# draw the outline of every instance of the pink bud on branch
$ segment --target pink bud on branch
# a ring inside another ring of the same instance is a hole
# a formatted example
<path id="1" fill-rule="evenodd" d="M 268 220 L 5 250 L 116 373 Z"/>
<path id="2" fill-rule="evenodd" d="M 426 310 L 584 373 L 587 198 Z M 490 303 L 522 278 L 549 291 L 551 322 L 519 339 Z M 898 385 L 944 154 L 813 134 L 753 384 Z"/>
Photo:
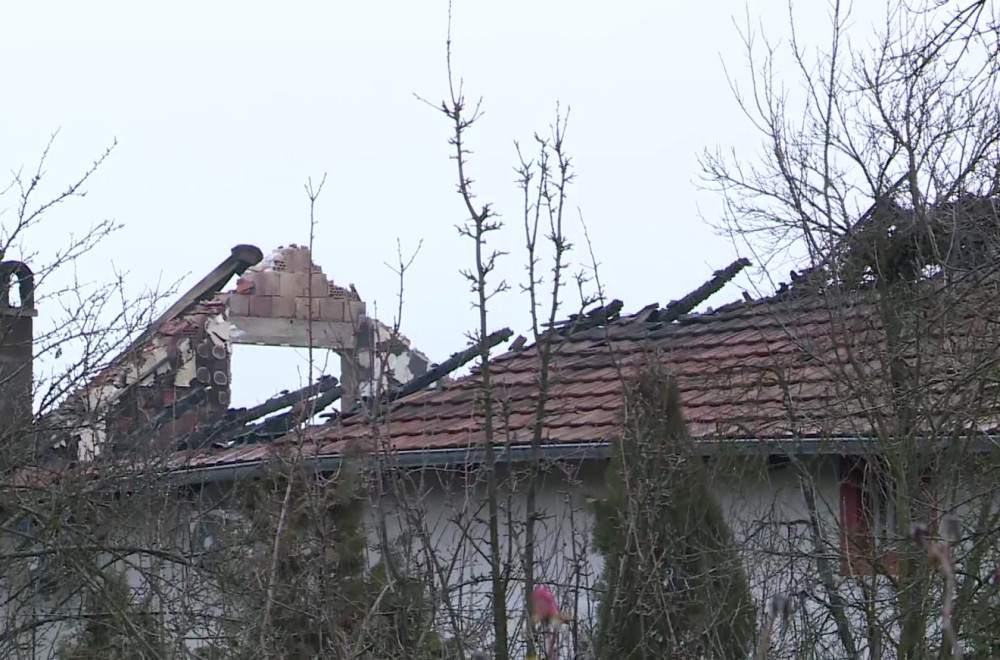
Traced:
<path id="1" fill-rule="evenodd" d="M 557 660 L 557 646 L 558 630 L 561 625 L 569 623 L 572 619 L 572 615 L 561 611 L 552 592 L 547 588 L 539 586 L 534 589 L 531 596 L 531 614 L 534 621 L 540 624 L 545 624 L 551 628 L 548 632 L 550 638 L 547 655 L 549 660 Z"/>

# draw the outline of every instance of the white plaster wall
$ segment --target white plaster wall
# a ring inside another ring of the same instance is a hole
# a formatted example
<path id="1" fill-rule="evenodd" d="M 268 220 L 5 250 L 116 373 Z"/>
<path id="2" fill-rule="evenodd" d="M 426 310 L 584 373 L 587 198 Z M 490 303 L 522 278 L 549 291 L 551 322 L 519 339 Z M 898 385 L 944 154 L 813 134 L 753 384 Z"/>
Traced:
<path id="1" fill-rule="evenodd" d="M 455 470 L 411 471 L 404 482 L 382 481 L 387 496 L 373 502 L 367 520 L 371 563 L 377 562 L 383 520 L 387 537 L 397 546 L 408 568 L 423 576 L 433 575 L 440 607 L 438 622 L 446 637 L 457 631 L 485 646 L 491 637 L 489 538 L 486 487 L 484 473 Z M 761 607 L 773 594 L 805 591 L 819 597 L 811 562 L 791 559 L 793 552 L 812 552 L 806 521 L 808 516 L 799 484 L 798 469 L 790 465 L 769 468 L 751 473 L 745 470 L 741 479 L 716 478 L 711 487 L 727 515 L 740 546 L 754 596 Z M 576 625 L 561 638 L 565 648 L 585 649 L 598 602 L 594 591 L 603 563 L 592 547 L 593 498 L 604 495 L 604 462 L 591 463 L 557 466 L 543 474 L 537 498 L 535 581 L 551 588 L 563 608 L 576 614 Z M 220 598 L 189 569 L 130 558 L 129 581 L 139 595 L 151 587 L 144 575 L 159 575 L 157 597 L 171 601 L 170 609 L 178 614 L 173 629 L 193 646 L 210 634 L 212 616 L 222 612 Z M 520 645 L 524 610 L 522 558 L 526 497 L 526 474 L 498 474 L 500 483 L 512 480 L 516 488 L 501 488 L 501 562 L 509 571 L 507 606 L 512 641 Z M 804 466 L 812 478 L 827 535 L 836 544 L 838 485 L 832 464 L 816 460 Z M 57 637 L 70 629 L 61 622 L 34 632 L 35 657 L 52 658 Z M 221 494 L 205 492 L 202 506 L 214 506 Z M 188 515 L 197 515 L 197 506 L 192 504 Z"/>
<path id="2" fill-rule="evenodd" d="M 446 631 L 457 625 L 466 636 L 482 635 L 485 644 L 490 637 L 488 513 L 486 505 L 486 488 L 481 478 L 471 484 L 457 474 L 431 473 L 408 489 L 405 507 L 383 504 L 390 538 L 399 538 L 405 517 L 424 520 L 425 537 L 409 541 L 409 556 L 414 563 L 441 562 L 446 580 L 456 585 L 444 599 L 451 604 L 451 612 L 442 612 L 441 625 Z M 716 479 L 711 486 L 729 521 L 741 550 L 752 592 L 760 610 L 774 594 L 796 593 L 804 588 L 815 593 L 816 578 L 811 561 L 793 560 L 789 555 L 810 553 L 813 547 L 805 501 L 799 485 L 799 468 L 789 465 L 768 468 L 761 461 L 762 469 L 756 474 L 743 473 L 742 479 Z M 541 516 L 537 523 L 536 581 L 551 587 L 562 607 L 576 614 L 577 628 L 564 634 L 564 643 L 570 645 L 575 632 L 578 645 L 586 642 L 596 614 L 597 599 L 594 589 L 602 569 L 602 558 L 592 549 L 593 509 L 590 499 L 604 495 L 603 463 L 578 466 L 567 473 L 551 472 L 545 475 L 536 502 Z M 519 640 L 524 608 L 521 564 L 526 495 L 523 483 L 513 491 L 501 490 L 503 562 L 511 571 L 507 602 L 511 638 Z M 838 537 L 839 486 L 832 462 L 810 461 L 802 466 L 811 476 L 825 536 L 836 545 Z"/>
<path id="3" fill-rule="evenodd" d="M 481 472 L 468 479 L 457 472 L 427 472 L 419 482 L 409 482 L 403 506 L 387 498 L 381 512 L 374 510 L 373 515 L 385 514 L 389 539 L 406 541 L 406 555 L 414 566 L 437 565 L 437 585 L 447 583 L 449 588 L 441 593 L 442 611 L 438 619 L 449 634 L 455 626 L 467 637 L 489 639 L 491 625 L 489 539 L 486 485 Z M 588 498 L 601 493 L 602 473 L 599 465 L 573 467 L 569 472 L 544 474 L 537 498 L 535 569 L 537 582 L 550 586 L 565 609 L 582 613 L 592 612 L 595 602 L 591 593 L 602 563 L 591 547 L 593 518 Z M 510 571 L 507 602 L 512 636 L 523 626 L 524 597 L 522 590 L 524 546 L 523 540 L 526 505 L 526 483 L 520 482 L 514 490 L 504 488 L 500 490 L 502 565 Z M 372 545 L 378 544 L 378 527 L 372 529 Z"/>

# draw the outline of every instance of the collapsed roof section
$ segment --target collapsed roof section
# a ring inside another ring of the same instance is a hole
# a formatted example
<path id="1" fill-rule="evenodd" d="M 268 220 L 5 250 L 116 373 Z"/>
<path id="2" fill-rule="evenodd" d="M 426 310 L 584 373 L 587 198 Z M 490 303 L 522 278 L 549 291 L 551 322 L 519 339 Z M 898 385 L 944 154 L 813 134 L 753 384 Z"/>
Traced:
<path id="1" fill-rule="evenodd" d="M 176 446 L 224 445 L 255 435 L 282 436 L 296 424 L 343 398 L 342 410 L 349 410 L 376 393 L 393 390 L 425 374 L 432 365 L 408 340 L 376 320 L 367 318 L 366 307 L 354 287 L 338 287 L 312 260 L 309 248 L 292 245 L 280 248 L 265 258 L 256 246 L 237 245 L 230 256 L 180 298 L 85 387 L 74 394 L 42 424 L 55 438 L 54 449 L 69 460 L 87 460 L 107 450 L 129 450 L 145 445 L 166 449 Z M 333 350 L 341 357 L 342 382 L 328 375 L 296 392 L 282 392 L 258 407 L 229 409 L 233 346 L 239 344 L 305 347 Z M 222 291 L 235 275 L 240 275 L 233 290 Z"/>
<path id="2" fill-rule="evenodd" d="M 397 330 L 367 316 L 365 305 L 353 284 L 346 288 L 337 285 L 326 277 L 320 267 L 312 263 L 308 248 L 293 245 L 281 248 L 245 273 L 237 282 L 235 291 L 223 294 L 229 313 L 227 319 L 234 329 L 231 343 L 323 348 L 336 351 L 341 357 L 342 410 L 355 409 L 361 401 L 402 386 L 426 373 L 431 364 L 426 355 L 412 347 L 410 341 Z"/>
<path id="3" fill-rule="evenodd" d="M 681 298 L 662 305 L 654 303 L 628 316 L 621 315 L 622 301 L 613 300 L 586 313 L 573 316 L 549 329 L 553 350 L 550 360 L 550 385 L 542 438 L 545 448 L 572 451 L 609 442 L 618 432 L 623 383 L 629 370 L 651 354 L 664 358 L 694 404 L 687 412 L 695 437 L 737 437 L 739 431 L 720 427 L 735 408 L 733 379 L 718 379 L 720 373 L 738 369 L 750 357 L 765 361 L 775 349 L 790 353 L 796 348 L 772 327 L 774 310 L 763 303 L 738 303 L 700 315 L 692 312 L 751 264 L 743 258 L 716 272 L 702 285 Z M 380 420 L 352 415 L 315 428 L 258 445 L 208 449 L 177 456 L 170 466 L 187 474 L 202 473 L 205 479 L 221 478 L 231 470 L 259 465 L 292 443 L 310 460 L 340 457 L 352 450 L 371 450 L 376 437 L 378 450 L 387 449 L 401 455 L 445 452 L 448 461 L 473 461 L 486 436 L 476 408 L 483 394 L 479 369 L 468 375 L 434 388 L 404 388 L 383 411 Z M 490 362 L 497 416 L 494 421 L 506 455 L 513 455 L 530 443 L 537 418 L 539 353 L 537 345 L 528 345 L 522 336 Z M 481 349 L 477 345 L 455 355 L 442 366 L 471 360 Z M 489 348 L 510 338 L 509 329 L 486 338 Z M 772 392 L 747 403 L 749 411 L 771 400 Z M 758 416 L 765 421 L 773 421 L 775 411 L 768 407 Z M 757 388 L 758 372 L 750 379 Z M 778 420 L 786 419 L 779 407 Z"/>

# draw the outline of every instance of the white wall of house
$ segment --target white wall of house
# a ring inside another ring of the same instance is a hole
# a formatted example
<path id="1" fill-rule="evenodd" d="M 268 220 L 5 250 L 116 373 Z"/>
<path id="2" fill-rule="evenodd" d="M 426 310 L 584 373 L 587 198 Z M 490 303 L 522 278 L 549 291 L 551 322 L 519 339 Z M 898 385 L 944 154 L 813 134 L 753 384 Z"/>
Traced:
<path id="1" fill-rule="evenodd" d="M 454 468 L 407 472 L 405 481 L 382 480 L 384 497 L 374 499 L 367 519 L 371 563 L 378 562 L 383 530 L 409 569 L 422 576 L 434 574 L 439 625 L 447 637 L 457 629 L 485 646 L 491 637 L 488 507 L 483 472 Z M 812 563 L 795 557 L 795 553 L 812 550 L 808 516 L 799 481 L 800 468 L 787 464 L 775 467 L 760 459 L 742 463 L 741 478 L 717 476 L 712 486 L 741 548 L 753 594 L 761 607 L 774 593 L 816 593 L 817 583 Z M 554 465 L 544 473 L 537 496 L 536 581 L 551 588 L 563 608 L 576 614 L 576 623 L 561 636 L 565 647 L 585 648 L 598 603 L 595 590 L 603 562 L 592 546 L 593 499 L 604 494 L 604 461 Z M 189 569 L 130 557 L 129 582 L 141 594 L 149 594 L 148 574 L 163 576 L 156 581 L 157 597 L 175 602 L 168 607 L 181 618 L 172 625 L 195 646 L 211 634 L 212 620 L 226 604 Z M 502 563 L 510 569 L 507 602 L 512 638 L 520 641 L 525 601 L 521 590 L 526 491 L 525 473 L 499 473 L 501 483 L 514 481 L 515 489 L 503 488 L 500 493 Z M 838 481 L 833 461 L 814 459 L 800 464 L 812 480 L 828 540 L 837 544 Z M 57 621 L 17 638 L 26 645 L 23 657 L 53 658 L 58 638 L 73 629 L 69 622 Z M 34 610 L 21 604 L 16 616 L 10 605 L 0 612 L 8 637 L 16 618 L 21 622 L 55 606 L 51 597 L 43 597 Z M 205 489 L 198 505 L 191 503 L 185 515 L 196 516 L 200 507 L 215 506 L 225 489 L 224 485 Z M 134 521 L 136 528 L 153 534 L 154 521 Z M 9 572 L 4 582 L 8 595 L 20 577 Z M 194 544 L 204 544 L 205 527 L 196 528 Z M 62 611 L 80 606 L 77 599 L 62 604 Z M 178 548 L 193 542 L 184 538 Z M 0 646 L 11 649 L 8 638 Z M 8 571 L 21 570 L 8 563 Z"/>
<path id="2" fill-rule="evenodd" d="M 793 556 L 812 552 L 813 544 L 799 474 L 809 474 L 826 540 L 838 546 L 839 486 L 834 460 L 812 459 L 773 467 L 765 461 L 741 459 L 741 478 L 716 477 L 711 487 L 729 521 L 742 554 L 752 592 L 761 609 L 773 595 L 802 592 L 803 588 L 815 594 L 816 576 L 813 564 Z M 408 489 L 405 507 L 386 503 L 383 508 L 390 538 L 402 537 L 406 517 L 424 519 L 425 538 L 409 540 L 409 557 L 424 564 L 433 557 L 443 565 L 448 582 L 459 586 L 442 595 L 444 603 L 440 624 L 447 630 L 457 623 L 466 635 L 481 633 L 486 641 L 490 636 L 490 581 L 486 489 L 481 476 L 470 482 L 459 472 L 428 472 Z M 592 499 L 604 495 L 604 460 L 551 469 L 544 476 L 537 498 L 536 582 L 551 587 L 562 607 L 576 615 L 576 627 L 563 633 L 563 644 L 584 643 L 596 618 L 597 597 L 595 589 L 604 564 L 592 545 L 594 519 Z M 516 635 L 523 625 L 524 600 L 519 561 L 524 556 L 523 531 L 526 509 L 526 491 L 523 482 L 513 491 L 502 489 L 499 499 L 504 510 L 514 512 L 509 521 L 505 515 L 501 524 L 504 559 L 514 571 L 507 599 L 511 634 Z M 760 465 L 760 469 L 746 470 L 749 465 Z"/>

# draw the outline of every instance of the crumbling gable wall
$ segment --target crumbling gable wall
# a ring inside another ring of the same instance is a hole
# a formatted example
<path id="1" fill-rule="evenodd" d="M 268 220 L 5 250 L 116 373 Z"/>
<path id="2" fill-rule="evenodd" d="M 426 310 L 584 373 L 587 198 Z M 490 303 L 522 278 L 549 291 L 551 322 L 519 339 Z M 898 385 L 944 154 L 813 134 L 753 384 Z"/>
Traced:
<path id="1" fill-rule="evenodd" d="M 235 290 L 224 295 L 231 317 L 301 321 L 320 321 L 355 324 L 366 315 L 366 306 L 355 291 L 337 285 L 324 274 L 321 267 L 313 263 L 309 249 L 293 245 L 281 247 L 258 264 L 250 268 L 238 279 Z M 290 341 L 302 341 L 298 335 L 288 337 Z M 299 324 L 285 324 L 298 328 Z"/>
<path id="2" fill-rule="evenodd" d="M 59 437 L 56 446 L 78 461 L 92 458 L 109 446 L 128 450 L 143 446 L 165 449 L 199 429 L 242 416 L 230 408 L 232 351 L 235 344 L 248 344 L 329 349 L 338 353 L 342 363 L 341 410 L 349 410 L 364 398 L 398 387 L 425 373 L 431 365 L 426 356 L 412 348 L 408 340 L 376 320 L 367 318 L 366 306 L 353 286 L 339 287 L 312 260 L 309 248 L 291 245 L 264 257 L 254 246 L 237 246 L 232 256 L 175 303 L 176 315 L 169 312 L 83 390 L 77 392 L 50 422 Z M 233 290 L 217 293 L 235 273 L 241 273 Z"/>
<path id="3" fill-rule="evenodd" d="M 65 438 L 56 446 L 67 449 L 78 460 L 86 460 L 99 454 L 109 444 L 126 447 L 137 437 L 157 448 L 167 446 L 171 439 L 192 432 L 198 424 L 211 422 L 226 413 L 230 400 L 230 349 L 224 323 L 225 305 L 222 301 L 213 300 L 200 303 L 184 315 L 166 322 L 144 343 L 139 345 L 113 368 L 104 371 L 70 401 L 53 422 Z M 172 407 L 177 411 L 158 424 L 153 422 Z M 196 392 L 200 395 L 188 405 L 179 408 L 177 403 L 191 399 Z"/>
<path id="4" fill-rule="evenodd" d="M 432 366 L 426 355 L 412 347 L 409 339 L 377 320 L 364 318 L 358 327 L 354 351 L 341 353 L 342 381 L 345 391 L 343 409 L 347 410 L 364 400 L 399 388 L 416 378 L 424 375 Z"/>
<path id="5" fill-rule="evenodd" d="M 235 328 L 233 343 L 324 348 L 337 352 L 341 359 L 342 410 L 349 410 L 361 401 L 400 386 L 425 373 L 431 365 L 427 356 L 413 348 L 408 339 L 379 321 L 368 317 L 366 307 L 352 283 L 347 288 L 334 284 L 313 261 L 308 247 L 293 245 L 279 249 L 245 272 L 237 282 L 235 291 L 224 294 L 229 310 L 228 318 Z"/>

